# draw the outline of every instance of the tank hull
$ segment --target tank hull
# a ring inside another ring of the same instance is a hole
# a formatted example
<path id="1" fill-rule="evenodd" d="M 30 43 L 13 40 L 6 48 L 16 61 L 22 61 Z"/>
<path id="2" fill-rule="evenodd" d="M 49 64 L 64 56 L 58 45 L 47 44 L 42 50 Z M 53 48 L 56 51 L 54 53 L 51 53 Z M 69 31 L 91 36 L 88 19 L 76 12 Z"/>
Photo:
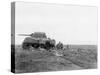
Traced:
<path id="1" fill-rule="evenodd" d="M 55 40 L 53 40 L 45 38 L 36 38 L 29 37 L 25 38 L 25 39 L 22 45 L 23 50 L 24 49 L 29 49 L 30 47 L 37 48 L 43 48 L 48 50 L 55 47 Z"/>

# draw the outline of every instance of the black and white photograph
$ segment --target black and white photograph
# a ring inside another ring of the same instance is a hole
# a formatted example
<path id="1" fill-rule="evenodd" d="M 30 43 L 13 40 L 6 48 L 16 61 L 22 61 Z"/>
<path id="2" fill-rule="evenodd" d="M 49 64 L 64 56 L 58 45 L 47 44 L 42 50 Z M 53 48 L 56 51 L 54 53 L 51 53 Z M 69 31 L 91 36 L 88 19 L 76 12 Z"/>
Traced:
<path id="1" fill-rule="evenodd" d="M 44 72 L 63 71 L 76 70 L 93 69 L 97 69 L 98 65 L 96 64 L 98 63 L 97 56 L 98 58 L 97 51 L 98 51 L 97 46 L 97 40 L 98 35 L 97 37 L 98 22 L 97 24 L 98 14 L 97 15 L 98 10 L 97 7 L 93 6 L 77 5 L 58 4 L 48 3 L 28 2 L 22 2 L 18 1 L 20 2 L 12 2 L 11 5 L 11 72 L 16 73 L 25 73 Z"/>

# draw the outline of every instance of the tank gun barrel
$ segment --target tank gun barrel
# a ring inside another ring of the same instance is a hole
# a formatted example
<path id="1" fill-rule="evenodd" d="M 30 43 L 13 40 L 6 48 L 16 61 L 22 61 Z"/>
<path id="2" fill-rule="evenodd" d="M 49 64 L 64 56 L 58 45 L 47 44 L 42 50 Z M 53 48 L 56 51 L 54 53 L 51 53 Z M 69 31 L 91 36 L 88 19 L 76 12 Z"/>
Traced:
<path id="1" fill-rule="evenodd" d="M 20 36 L 32 36 L 29 34 L 17 34 Z"/>

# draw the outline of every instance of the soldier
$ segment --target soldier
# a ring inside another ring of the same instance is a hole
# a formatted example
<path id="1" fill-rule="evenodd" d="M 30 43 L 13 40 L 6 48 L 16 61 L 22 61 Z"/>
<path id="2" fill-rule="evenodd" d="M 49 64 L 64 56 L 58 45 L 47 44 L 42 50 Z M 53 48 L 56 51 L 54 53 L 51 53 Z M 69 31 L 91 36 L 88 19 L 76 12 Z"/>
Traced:
<path id="1" fill-rule="evenodd" d="M 60 41 L 56 46 L 57 49 L 63 49 L 63 45 Z"/>

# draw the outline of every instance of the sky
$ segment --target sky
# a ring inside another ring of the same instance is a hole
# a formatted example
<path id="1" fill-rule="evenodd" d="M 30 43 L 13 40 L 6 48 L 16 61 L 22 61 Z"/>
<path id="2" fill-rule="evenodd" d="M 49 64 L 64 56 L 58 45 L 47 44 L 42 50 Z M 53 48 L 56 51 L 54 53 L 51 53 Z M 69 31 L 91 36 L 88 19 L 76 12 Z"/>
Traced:
<path id="1" fill-rule="evenodd" d="M 59 41 L 65 44 L 87 44 L 89 45 L 94 44 L 92 45 L 97 44 L 97 8 L 92 6 L 85 6 L 71 5 L 55 4 L 37 3 L 18 2 L 17 2 L 16 1 L 15 8 L 15 44 L 21 44 L 26 37 L 24 36 L 18 36 L 18 34 L 30 34 L 36 32 L 45 32 L 47 35 L 49 37 L 56 40 L 57 44 Z"/>

